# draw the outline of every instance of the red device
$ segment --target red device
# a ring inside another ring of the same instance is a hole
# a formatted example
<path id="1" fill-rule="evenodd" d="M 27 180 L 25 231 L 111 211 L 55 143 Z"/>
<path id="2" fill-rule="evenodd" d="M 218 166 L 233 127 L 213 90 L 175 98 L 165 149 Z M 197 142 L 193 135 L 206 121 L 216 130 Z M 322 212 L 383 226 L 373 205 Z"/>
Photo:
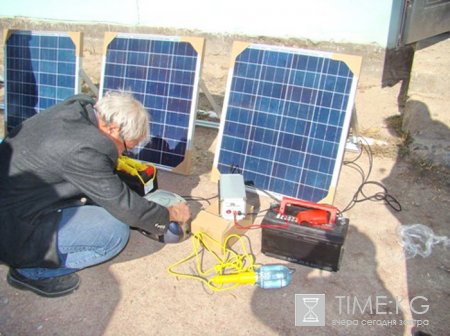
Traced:
<path id="1" fill-rule="evenodd" d="M 279 212 L 282 214 L 286 214 L 288 208 L 297 207 L 301 208 L 295 216 L 297 224 L 304 225 L 319 226 L 323 229 L 332 229 L 335 224 L 337 213 L 337 209 L 333 206 L 325 204 L 320 204 L 313 202 L 296 199 L 288 197 L 283 197 L 280 206 Z"/>

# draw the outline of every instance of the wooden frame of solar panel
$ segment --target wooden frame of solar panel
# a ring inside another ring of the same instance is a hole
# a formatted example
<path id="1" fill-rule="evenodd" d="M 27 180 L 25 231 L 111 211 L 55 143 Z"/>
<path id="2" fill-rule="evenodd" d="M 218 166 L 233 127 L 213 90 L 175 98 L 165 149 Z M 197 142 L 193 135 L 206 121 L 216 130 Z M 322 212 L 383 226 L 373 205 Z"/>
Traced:
<path id="1" fill-rule="evenodd" d="M 234 42 L 232 53 L 232 60 L 227 85 L 216 151 L 211 176 L 213 181 L 220 180 L 220 174 L 234 172 L 243 174 L 246 182 L 254 186 L 253 190 L 266 192 L 276 197 L 285 196 L 316 202 L 333 203 L 334 196 L 347 138 L 361 62 L 361 58 L 357 56 L 241 42 Z"/>
<path id="2" fill-rule="evenodd" d="M 175 173 L 190 174 L 192 162 L 192 142 L 195 125 L 200 75 L 204 46 L 204 39 L 197 37 L 186 37 L 139 34 L 127 34 L 108 32 L 105 36 L 104 46 L 103 67 L 100 88 L 100 95 L 104 95 L 108 91 L 126 91 L 132 93 L 147 109 L 150 115 L 150 142 L 143 146 L 137 146 L 133 153 L 141 160 L 154 163 L 158 167 Z"/>
<path id="3" fill-rule="evenodd" d="M 26 119 L 43 110 L 62 101 L 68 97 L 80 92 L 80 80 L 79 73 L 81 64 L 82 50 L 81 44 L 82 34 L 78 32 L 61 32 L 18 30 L 4 29 L 5 93 L 5 118 L 6 130 L 10 130 Z"/>

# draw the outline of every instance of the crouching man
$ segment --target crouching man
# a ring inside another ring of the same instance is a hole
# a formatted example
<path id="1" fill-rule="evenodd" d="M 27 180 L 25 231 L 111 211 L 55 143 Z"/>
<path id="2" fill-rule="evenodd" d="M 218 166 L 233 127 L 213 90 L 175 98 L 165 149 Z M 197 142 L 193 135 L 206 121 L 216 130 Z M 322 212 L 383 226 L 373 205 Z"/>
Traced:
<path id="1" fill-rule="evenodd" d="M 42 296 L 53 297 L 69 294 L 79 287 L 80 281 L 77 271 L 106 261 L 119 254 L 128 242 L 130 226 L 158 236 L 166 234 L 170 222 L 186 223 L 191 217 L 190 209 L 184 202 L 166 207 L 143 198 L 129 188 L 114 172 L 118 158 L 123 152 L 148 140 L 149 125 L 148 114 L 142 104 L 129 94 L 121 92 L 110 92 L 96 102 L 90 97 L 83 95 L 74 96 L 28 119 L 10 133 L 0 145 L 0 262 L 9 265 L 7 280 L 10 285 L 20 289 L 30 290 Z M 84 204 L 85 199 L 91 200 L 90 205 Z"/>

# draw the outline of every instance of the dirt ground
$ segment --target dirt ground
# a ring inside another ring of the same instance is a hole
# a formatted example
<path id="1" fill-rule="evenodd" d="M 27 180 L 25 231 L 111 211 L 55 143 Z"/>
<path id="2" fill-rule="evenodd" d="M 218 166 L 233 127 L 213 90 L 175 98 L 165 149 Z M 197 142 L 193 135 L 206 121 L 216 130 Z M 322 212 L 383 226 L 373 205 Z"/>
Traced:
<path id="1" fill-rule="evenodd" d="M 442 244 L 434 246 L 430 256 L 407 259 L 400 243 L 399 229 L 419 222 L 431 228 L 436 235 L 449 237 L 450 177 L 447 169 L 415 157 L 405 144 L 409 138 L 401 128 L 403 116 L 397 103 L 401 84 L 383 88 L 380 84 L 385 53 L 377 47 L 328 44 L 289 40 L 203 35 L 206 39 L 202 78 L 218 103 L 222 104 L 229 66 L 232 40 L 240 40 L 358 54 L 364 58 L 356 99 L 359 134 L 373 141 L 371 158 L 365 151 L 355 164 L 343 165 L 336 194 L 335 206 L 342 210 L 351 201 L 362 181 L 361 171 L 371 181 L 382 183 L 388 193 L 401 204 L 401 211 L 396 211 L 382 200 L 361 201 L 361 193 L 353 208 L 344 213 L 350 223 L 340 270 L 336 272 L 323 271 L 269 257 L 261 253 L 261 233 L 259 229 L 246 232 L 258 264 L 285 264 L 294 270 L 292 283 L 283 289 L 269 290 L 247 285 L 222 293 L 211 292 L 194 280 L 177 278 L 165 272 L 168 266 L 189 254 L 192 249 L 192 239 L 176 245 L 163 246 L 133 231 L 126 249 L 112 261 L 79 272 L 83 283 L 74 294 L 63 298 L 45 299 L 28 292 L 19 291 L 6 284 L 7 266 L 0 266 L 0 335 L 235 335 L 411 335 L 419 331 L 434 335 L 448 335 L 450 324 L 448 319 L 450 267 L 449 251 Z M 173 191 L 179 194 L 208 198 L 217 195 L 217 185 L 209 179 L 217 134 L 216 128 L 196 127 L 194 140 L 195 148 L 193 171 L 188 177 L 160 171 L 160 188 Z M 127 27 L 54 25 L 46 23 L 3 20 L 2 28 L 30 28 L 44 30 L 84 30 L 84 51 L 83 68 L 95 84 L 100 81 L 102 40 L 104 30 L 148 32 Z M 411 91 L 422 101 L 448 101 L 448 93 L 419 95 L 421 74 L 427 73 L 427 78 L 448 78 L 450 70 L 447 58 L 450 53 L 450 40 L 448 39 L 417 52 L 413 70 L 415 77 Z M 322 327 L 295 327 L 295 294 L 326 294 L 326 324 Z M 194 201 L 189 203 L 195 214 L 208 205 L 205 201 Z M 431 116 L 448 112 L 439 110 L 443 104 L 428 104 Z M 263 210 L 272 202 L 265 197 L 253 195 L 251 199 L 260 202 Z M 151 33 L 200 35 L 193 32 L 150 30 Z M 365 195 L 371 195 L 384 190 L 374 185 L 364 190 Z M 208 101 L 202 96 L 199 109 L 209 111 Z M 357 153 L 347 151 L 346 160 L 351 161 L 357 157 Z M 254 222 L 261 222 L 262 214 Z"/>

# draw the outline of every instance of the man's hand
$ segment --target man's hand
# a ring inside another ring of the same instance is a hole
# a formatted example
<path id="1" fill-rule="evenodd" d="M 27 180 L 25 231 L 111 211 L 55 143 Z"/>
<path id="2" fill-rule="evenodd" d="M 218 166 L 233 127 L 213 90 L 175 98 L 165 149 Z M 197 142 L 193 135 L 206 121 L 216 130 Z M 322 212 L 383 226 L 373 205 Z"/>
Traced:
<path id="1" fill-rule="evenodd" d="M 188 207 L 186 203 L 178 203 L 168 207 L 170 221 L 178 222 L 179 224 L 183 224 L 189 220 L 191 216 L 191 212 L 189 207 Z"/>

